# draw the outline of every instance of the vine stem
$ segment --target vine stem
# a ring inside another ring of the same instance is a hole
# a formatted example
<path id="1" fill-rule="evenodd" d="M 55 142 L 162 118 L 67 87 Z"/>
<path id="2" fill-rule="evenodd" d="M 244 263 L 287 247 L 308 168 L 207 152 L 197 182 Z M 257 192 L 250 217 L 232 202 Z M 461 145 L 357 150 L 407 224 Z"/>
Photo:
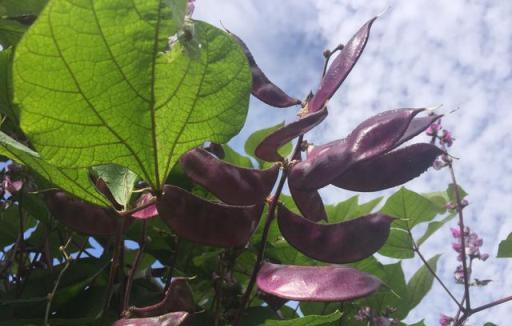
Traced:
<path id="1" fill-rule="evenodd" d="M 254 287 L 256 280 L 257 274 L 259 270 L 264 257 L 264 253 L 271 224 L 273 220 L 279 197 L 281 193 L 287 178 L 287 173 L 286 169 L 284 169 L 277 188 L 275 193 L 269 205 L 268 214 L 267 214 L 265 223 L 258 252 L 257 259 L 254 265 L 250 280 L 245 292 L 242 297 L 240 307 L 235 317 L 233 325 L 238 326 L 240 322 L 241 315 L 246 306 L 251 293 Z"/>
<path id="2" fill-rule="evenodd" d="M 129 305 L 130 298 L 135 274 L 138 268 L 138 266 L 142 258 L 145 247 L 147 228 L 147 220 L 143 220 L 142 232 L 141 237 L 139 241 L 139 249 L 135 257 L 127 279 L 125 291 L 124 295 L 123 306 L 122 310 L 123 312 L 127 310 Z"/>
<path id="3" fill-rule="evenodd" d="M 339 44 L 338 46 L 331 51 L 327 50 L 324 53 L 325 60 L 322 75 L 322 77 L 324 77 L 327 71 L 329 61 L 333 54 L 337 52 L 337 51 L 341 51 L 344 47 L 344 45 L 343 44 Z"/>
<path id="4" fill-rule="evenodd" d="M 116 233 L 115 241 L 112 256 L 112 264 L 110 269 L 107 287 L 106 292 L 105 303 L 103 311 L 106 311 L 110 305 L 112 294 L 113 285 L 116 277 L 117 271 L 120 265 L 121 248 L 124 244 L 124 238 L 123 231 L 128 220 L 129 219 L 124 219 L 122 223 L 119 223 L 119 228 Z"/>
<path id="5" fill-rule="evenodd" d="M 154 197 L 149 200 L 149 201 L 142 205 L 129 210 L 123 211 L 116 211 L 117 215 L 121 217 L 127 217 L 132 215 L 137 212 L 149 207 L 150 206 L 154 205 L 156 202 L 156 197 Z"/>
<path id="6" fill-rule="evenodd" d="M 408 233 L 410 237 L 413 247 L 414 252 L 416 252 L 423 263 L 424 265 L 433 276 L 440 284 L 453 301 L 454 301 L 459 308 L 460 310 L 465 311 L 464 307 L 462 305 L 455 297 L 452 293 L 431 267 L 428 263 L 428 262 L 425 258 L 420 251 L 418 246 L 412 235 L 410 229 L 408 229 Z"/>
<path id="7" fill-rule="evenodd" d="M 47 326 L 48 325 L 49 325 L 48 321 L 50 313 L 52 302 L 55 295 L 58 287 L 65 272 L 66 272 L 70 265 L 72 260 L 72 257 L 67 254 L 66 250 L 72 239 L 71 235 L 64 246 L 60 246 L 59 249 L 64 256 L 66 261 L 65 265 L 59 274 L 52 290 L 53 291 L 48 294 L 48 301 L 46 307 L 45 316 L 43 325 Z"/>

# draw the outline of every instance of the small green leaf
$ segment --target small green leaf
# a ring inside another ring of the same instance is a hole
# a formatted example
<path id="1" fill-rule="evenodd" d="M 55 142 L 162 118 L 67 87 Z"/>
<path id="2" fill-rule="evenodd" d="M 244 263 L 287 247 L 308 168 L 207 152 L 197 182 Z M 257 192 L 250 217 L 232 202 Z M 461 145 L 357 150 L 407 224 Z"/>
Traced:
<path id="1" fill-rule="evenodd" d="M 417 240 L 417 245 L 420 246 L 432 235 L 444 225 L 448 222 L 452 220 L 457 214 L 456 213 L 452 213 L 443 219 L 439 221 L 434 221 L 429 223 L 425 232 L 420 238 L 421 239 Z"/>
<path id="2" fill-rule="evenodd" d="M 96 189 L 90 180 L 87 169 L 80 169 L 58 168 L 41 159 L 40 156 L 29 148 L 13 139 L 4 133 L 0 131 L 0 154 L 8 157 L 30 168 L 51 186 L 52 184 L 65 190 L 82 199 L 97 205 L 106 206 L 111 205 Z"/>
<path id="3" fill-rule="evenodd" d="M 395 221 L 393 225 L 396 227 L 401 227 L 405 229 L 411 229 L 416 225 L 423 222 L 427 222 L 433 219 L 441 211 L 433 202 L 419 194 L 402 187 L 401 189 L 391 196 L 381 210 L 381 213 L 396 217 L 400 219 L 400 221 Z"/>
<path id="4" fill-rule="evenodd" d="M 330 205 L 326 206 L 326 210 L 330 223 L 346 221 L 354 218 L 366 215 L 372 212 L 375 207 L 381 202 L 382 198 L 383 197 L 379 197 L 365 203 L 359 205 L 359 196 L 356 195 L 344 201 L 340 202 L 334 206 Z"/>
<path id="5" fill-rule="evenodd" d="M 498 252 L 497 258 L 512 258 L 512 233 L 510 233 L 507 238 L 507 239 L 500 242 Z"/>
<path id="6" fill-rule="evenodd" d="M 225 144 L 221 146 L 224 150 L 225 156 L 223 160 L 234 165 L 247 168 L 252 168 L 253 166 L 251 161 L 249 157 L 243 155 L 237 152 L 228 145 Z"/>
<path id="7" fill-rule="evenodd" d="M 446 191 L 450 202 L 455 203 L 457 202 L 456 195 L 456 190 L 457 188 L 458 189 L 460 197 L 461 200 L 465 198 L 468 194 L 462 187 L 458 186 L 456 188 L 454 184 L 449 184 L 449 185 Z"/>
<path id="8" fill-rule="evenodd" d="M 168 38 L 180 32 L 186 0 L 152 0 L 129 2 L 122 0 L 51 1 L 17 46 L 13 69 L 15 103 L 19 105 L 21 127 L 41 156 L 50 163 L 63 168 L 81 168 L 107 164 L 117 164 L 131 170 L 157 189 L 161 187 L 171 169 L 183 153 L 207 141 L 225 143 L 240 131 L 246 118 L 252 78 L 247 60 L 240 47 L 226 32 L 204 22 L 194 21 L 193 38 L 184 37 L 170 47 Z"/>
<path id="9" fill-rule="evenodd" d="M 111 164 L 109 165 L 104 165 L 93 167 L 92 169 L 96 176 L 104 180 L 112 194 L 117 203 L 125 207 L 126 207 L 130 200 L 137 176 L 134 173 L 127 169 L 117 165 Z"/>
<path id="10" fill-rule="evenodd" d="M 17 119 L 15 111 L 12 102 L 12 83 L 11 78 L 12 76 L 11 72 L 12 62 L 12 49 L 10 48 L 4 50 L 0 52 L 0 113 L 4 115 L 12 121 L 12 122 L 17 123 Z"/>
<path id="11" fill-rule="evenodd" d="M 342 315 L 338 310 L 328 315 L 311 315 L 299 318 L 288 320 L 268 320 L 262 325 L 267 326 L 315 326 L 328 325 L 331 323 L 340 319 Z"/>
<path id="12" fill-rule="evenodd" d="M 411 240 L 410 236 L 407 231 L 400 228 L 396 228 L 392 227 L 388 239 L 383 247 L 379 251 L 380 254 L 389 257 L 404 259 L 410 258 L 414 258 L 413 244 Z"/>
<path id="13" fill-rule="evenodd" d="M 256 157 L 255 153 L 256 147 L 260 144 L 262 140 L 273 132 L 285 126 L 284 120 L 283 122 L 271 127 L 258 130 L 251 134 L 247 139 L 244 146 L 245 152 L 252 157 L 258 162 L 260 168 L 268 165 L 269 163 L 261 160 Z M 292 143 L 290 142 L 279 148 L 278 152 L 284 157 L 288 156 L 292 152 L 293 148 Z"/>
<path id="14" fill-rule="evenodd" d="M 409 305 L 410 311 L 419 304 L 430 290 L 432 286 L 434 278 L 432 274 L 424 264 L 423 266 L 419 268 L 409 281 L 407 285 L 407 290 Z M 436 255 L 428 260 L 427 262 L 434 272 L 436 271 L 437 267 L 438 260 L 441 255 Z"/>

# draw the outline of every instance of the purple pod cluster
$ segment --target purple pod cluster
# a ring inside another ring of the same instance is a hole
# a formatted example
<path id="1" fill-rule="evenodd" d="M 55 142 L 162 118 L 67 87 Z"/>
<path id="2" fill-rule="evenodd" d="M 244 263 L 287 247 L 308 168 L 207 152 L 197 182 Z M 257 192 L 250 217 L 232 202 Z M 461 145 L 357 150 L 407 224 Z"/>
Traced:
<path id="1" fill-rule="evenodd" d="M 427 169 L 442 152 L 439 148 L 431 144 L 425 144 L 407 147 L 402 150 L 391 152 L 398 146 L 422 132 L 434 121 L 442 117 L 437 115 L 426 118 L 414 118 L 425 109 L 410 109 L 406 108 L 383 112 L 364 121 L 345 138 L 309 150 L 307 159 L 296 164 L 291 168 L 289 180 L 290 186 L 299 189 L 318 189 L 330 184 L 343 187 L 344 183 L 351 184 L 358 184 L 358 191 L 371 191 L 378 190 L 401 184 L 417 176 Z M 366 174 L 368 172 L 379 176 L 370 179 Z M 363 183 L 358 181 L 367 179 L 368 187 Z"/>
<path id="2" fill-rule="evenodd" d="M 157 202 L 157 209 L 160 216 L 169 227 L 179 236 L 188 240 L 202 244 L 217 247 L 240 247 L 246 244 L 258 225 L 263 207 L 263 203 L 259 205 L 242 206 L 213 203 L 192 194 L 178 187 L 165 185 L 161 197 Z"/>
<path id="3" fill-rule="evenodd" d="M 307 256 L 323 262 L 339 264 L 355 262 L 366 258 L 370 256 L 381 248 L 387 240 L 390 230 L 390 225 L 394 218 L 380 214 L 372 214 L 336 224 L 318 224 L 293 213 L 281 205 L 278 208 L 278 223 L 282 236 L 294 247 Z"/>
<path id="4" fill-rule="evenodd" d="M 51 214 L 62 223 L 71 229 L 78 232 L 90 235 L 101 236 L 110 236 L 116 234 L 121 217 L 117 216 L 112 209 L 96 206 L 75 198 L 62 191 L 50 191 L 45 194 L 46 203 Z M 130 224 L 133 219 L 129 218 Z"/>
<path id="5" fill-rule="evenodd" d="M 222 161 L 203 149 L 196 148 L 183 155 L 180 161 L 184 169 L 185 174 L 195 182 L 205 188 L 227 204 L 238 205 L 250 205 L 263 203 L 273 187 L 279 172 L 279 165 L 275 164 L 269 169 L 263 170 L 243 168 L 232 165 Z"/>
<path id="6" fill-rule="evenodd" d="M 173 312 L 167 314 L 153 317 L 141 318 L 137 318 L 121 319 L 114 322 L 111 326 L 163 326 L 161 325 L 170 326 L 183 326 L 190 323 L 186 322 L 190 314 L 187 312 Z"/>
<path id="7" fill-rule="evenodd" d="M 193 298 L 192 291 L 188 283 L 188 279 L 183 277 L 174 277 L 171 282 L 163 300 L 162 301 L 150 306 L 138 308 L 139 307 L 130 307 L 128 313 L 129 317 L 151 317 L 163 315 L 170 312 L 194 312 L 196 307 Z"/>
<path id="8" fill-rule="evenodd" d="M 259 289 L 264 292 L 285 299 L 300 301 L 316 301 L 320 302 L 331 301 L 343 301 L 352 300 L 366 296 L 377 290 L 380 285 L 380 281 L 376 278 L 368 274 L 359 271 L 355 269 L 343 266 L 306 266 L 280 265 L 268 263 L 264 263 L 259 271 L 256 282 Z"/>
<path id="9" fill-rule="evenodd" d="M 377 17 L 374 17 L 364 24 L 354 36 L 349 41 L 343 48 L 333 61 L 323 78 L 317 91 L 308 103 L 308 112 L 315 112 L 323 108 L 328 99 L 332 97 L 346 78 L 361 55 L 367 43 L 371 27 Z"/>
<path id="10" fill-rule="evenodd" d="M 288 95 L 280 88 L 270 81 L 257 64 L 252 54 L 245 43 L 236 35 L 228 31 L 233 38 L 240 44 L 248 60 L 252 75 L 252 94 L 257 98 L 268 105 L 280 108 L 283 108 L 301 104 L 301 101 Z"/>

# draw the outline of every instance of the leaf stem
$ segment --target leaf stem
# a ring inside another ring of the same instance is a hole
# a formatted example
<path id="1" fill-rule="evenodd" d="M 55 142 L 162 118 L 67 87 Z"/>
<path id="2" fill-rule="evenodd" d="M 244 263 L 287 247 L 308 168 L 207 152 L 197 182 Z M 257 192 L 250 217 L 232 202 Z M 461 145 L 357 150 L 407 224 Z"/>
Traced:
<path id="1" fill-rule="evenodd" d="M 147 220 L 143 220 L 142 232 L 141 237 L 139 241 L 139 249 L 135 257 L 127 279 L 124 296 L 122 312 L 126 311 L 128 309 L 134 278 L 135 274 L 138 268 L 138 266 L 142 258 L 145 247 L 147 228 Z"/>
<path id="2" fill-rule="evenodd" d="M 132 215 L 137 212 L 149 207 L 150 206 L 154 205 L 156 202 L 156 197 L 154 197 L 149 200 L 149 201 L 142 205 L 129 210 L 123 211 L 116 211 L 119 216 L 124 217 L 128 217 Z"/>
<path id="3" fill-rule="evenodd" d="M 337 51 L 341 51 L 344 47 L 344 45 L 343 44 L 339 44 L 338 46 L 331 51 L 327 50 L 324 53 L 325 60 L 322 75 L 322 77 L 324 77 L 326 73 L 328 66 L 329 61 L 333 54 L 337 52 Z"/>
<path id="4" fill-rule="evenodd" d="M 67 241 L 64 246 L 60 246 L 59 249 L 64 256 L 65 258 L 65 265 L 59 274 L 57 279 L 52 290 L 53 291 L 48 294 L 48 301 L 46 307 L 45 316 L 43 325 L 47 326 L 51 308 L 52 302 L 55 295 L 58 287 L 64 274 L 71 264 L 72 259 L 71 255 L 70 257 L 66 251 L 66 250 L 72 239 L 72 234 Z"/>

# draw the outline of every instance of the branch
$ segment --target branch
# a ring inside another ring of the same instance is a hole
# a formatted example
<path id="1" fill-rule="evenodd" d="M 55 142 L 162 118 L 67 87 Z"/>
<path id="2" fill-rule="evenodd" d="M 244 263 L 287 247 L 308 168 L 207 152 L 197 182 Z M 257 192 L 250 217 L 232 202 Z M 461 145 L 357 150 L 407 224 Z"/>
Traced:
<path id="1" fill-rule="evenodd" d="M 124 297 L 122 310 L 123 312 L 127 310 L 129 305 L 131 291 L 132 289 L 134 277 L 143 254 L 145 246 L 147 226 L 147 220 L 143 220 L 143 224 L 141 237 L 139 241 L 139 249 L 136 255 L 127 279 Z"/>
<path id="2" fill-rule="evenodd" d="M 65 265 L 59 274 L 52 291 L 48 295 L 48 302 L 46 306 L 45 316 L 43 325 L 48 326 L 49 326 L 48 320 L 49 318 L 51 307 L 52 302 L 57 290 L 57 289 L 64 274 L 71 264 L 72 259 L 71 255 L 70 257 L 66 251 L 66 250 L 72 239 L 71 235 L 64 246 L 60 246 L 59 249 L 65 258 Z"/>

